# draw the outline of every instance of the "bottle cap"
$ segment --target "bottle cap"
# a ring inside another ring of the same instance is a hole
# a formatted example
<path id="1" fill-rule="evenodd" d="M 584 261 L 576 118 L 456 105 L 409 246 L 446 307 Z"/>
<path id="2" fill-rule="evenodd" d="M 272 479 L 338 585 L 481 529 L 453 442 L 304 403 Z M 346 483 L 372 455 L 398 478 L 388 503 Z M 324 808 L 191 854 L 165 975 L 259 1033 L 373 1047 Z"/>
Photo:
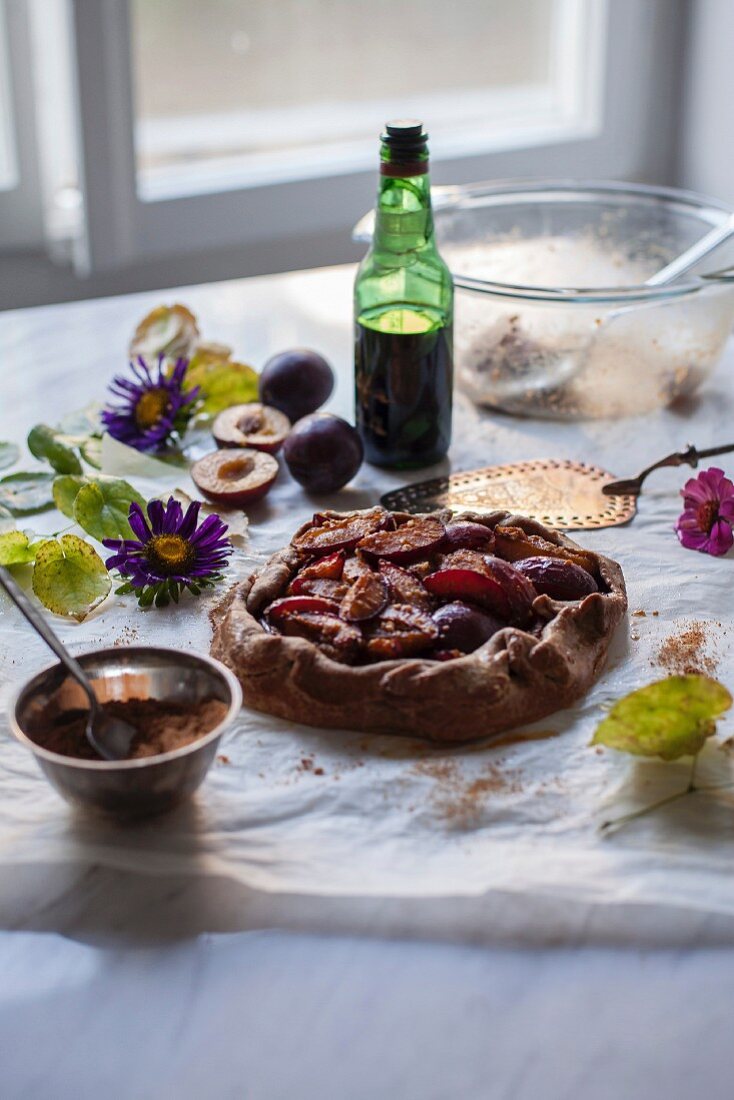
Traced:
<path id="1" fill-rule="evenodd" d="M 386 123 L 385 130 L 381 137 L 382 142 L 395 152 L 404 153 L 419 153 L 425 149 L 428 137 L 421 121 L 413 119 L 396 119 Z"/>

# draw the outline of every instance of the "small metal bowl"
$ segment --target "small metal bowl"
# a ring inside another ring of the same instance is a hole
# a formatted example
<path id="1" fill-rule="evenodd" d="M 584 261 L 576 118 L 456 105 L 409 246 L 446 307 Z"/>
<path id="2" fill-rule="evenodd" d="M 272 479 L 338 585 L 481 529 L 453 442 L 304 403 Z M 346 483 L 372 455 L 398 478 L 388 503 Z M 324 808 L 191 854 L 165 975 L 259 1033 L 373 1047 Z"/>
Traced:
<path id="1" fill-rule="evenodd" d="M 10 706 L 10 724 L 16 738 L 32 751 L 49 781 L 67 801 L 120 818 L 137 818 L 165 812 L 190 796 L 201 784 L 214 758 L 222 734 L 239 713 L 242 697 L 238 679 L 221 663 L 209 657 L 167 648 L 141 646 L 104 649 L 76 656 L 91 681 L 100 702 L 145 698 L 187 704 L 214 697 L 228 704 L 227 716 L 213 730 L 178 750 L 144 758 L 111 762 L 79 759 L 54 753 L 37 744 L 27 733 L 52 697 L 62 710 L 84 707 L 86 700 L 80 687 L 57 663 L 36 674 L 19 692 Z"/>

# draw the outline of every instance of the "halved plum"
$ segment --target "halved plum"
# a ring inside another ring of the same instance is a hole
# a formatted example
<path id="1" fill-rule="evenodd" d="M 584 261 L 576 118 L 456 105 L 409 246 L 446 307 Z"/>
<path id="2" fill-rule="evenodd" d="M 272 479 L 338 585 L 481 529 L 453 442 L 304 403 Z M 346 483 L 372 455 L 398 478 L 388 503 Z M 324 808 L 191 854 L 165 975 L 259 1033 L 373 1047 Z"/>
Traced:
<path id="1" fill-rule="evenodd" d="M 545 594 L 554 599 L 565 601 L 579 600 L 599 590 L 596 582 L 589 572 L 569 560 L 549 557 L 532 557 L 518 562 L 515 568 L 531 581 L 538 593 Z"/>
<path id="2" fill-rule="evenodd" d="M 314 525 L 292 540 L 292 544 L 297 550 L 310 554 L 329 554 L 341 550 L 351 550 L 365 537 L 384 528 L 391 518 L 388 512 L 380 507 L 341 517 L 318 513 L 314 517 Z"/>
<path id="3" fill-rule="evenodd" d="M 273 625 L 279 626 L 281 622 L 291 615 L 304 612 L 317 613 L 338 614 L 338 605 L 336 601 L 320 597 L 305 595 L 297 595 L 280 598 L 272 602 L 266 610 L 265 615 L 266 620 Z"/>
<path id="4" fill-rule="evenodd" d="M 443 605 L 434 612 L 433 619 L 439 629 L 439 644 L 443 650 L 458 650 L 462 653 L 472 653 L 506 625 L 496 616 L 462 602 L 453 602 Z"/>
<path id="5" fill-rule="evenodd" d="M 211 500 L 232 507 L 240 507 L 260 499 L 267 493 L 277 478 L 279 467 L 276 459 L 264 452 L 248 448 L 240 448 L 213 452 L 193 463 L 190 472 L 192 479 L 203 494 Z"/>
<path id="6" fill-rule="evenodd" d="M 492 529 L 484 525 L 470 521 L 459 521 L 445 525 L 444 549 L 446 552 L 462 549 L 481 549 L 487 552 L 491 551 L 494 545 L 494 534 Z"/>
<path id="7" fill-rule="evenodd" d="M 291 428 L 290 420 L 280 410 L 266 406 L 258 402 L 230 406 L 221 412 L 214 421 L 212 428 L 212 434 L 218 446 L 223 448 L 248 447 L 273 454 L 280 449 Z"/>
<path id="8" fill-rule="evenodd" d="M 521 528 L 498 525 L 495 529 L 496 552 L 507 561 L 515 562 L 537 556 L 569 560 L 593 576 L 596 574 L 596 562 L 594 556 L 580 548 L 571 549 L 557 545 L 540 536 L 527 534 Z"/>
<path id="9" fill-rule="evenodd" d="M 425 611 L 431 611 L 432 601 L 421 580 L 407 570 L 386 560 L 380 560 L 379 565 L 380 573 L 388 583 L 391 600 L 395 603 L 411 605 Z"/>
<path id="10" fill-rule="evenodd" d="M 404 605 L 389 606 L 375 619 L 365 624 L 366 644 L 368 655 L 375 659 L 392 659 L 413 656 L 430 648 L 438 638 L 438 628 L 429 615 L 415 607 Z"/>
<path id="11" fill-rule="evenodd" d="M 360 622 L 368 620 L 380 613 L 386 607 L 388 600 L 388 586 L 383 577 L 376 573 L 369 572 L 362 575 L 349 587 L 340 604 L 340 616 L 350 622 Z"/>
<path id="12" fill-rule="evenodd" d="M 445 528 L 439 520 L 430 517 L 411 519 L 401 524 L 393 531 L 380 531 L 367 536 L 360 541 L 359 548 L 363 553 L 376 558 L 385 559 L 395 563 L 406 563 L 427 557 L 439 549 L 444 538 Z"/>
<path id="13" fill-rule="evenodd" d="M 357 660 L 362 650 L 363 640 L 359 629 L 333 614 L 315 611 L 293 611 L 280 617 L 275 625 L 282 635 L 301 637 L 314 643 L 329 657 L 341 663 L 350 664 Z"/>

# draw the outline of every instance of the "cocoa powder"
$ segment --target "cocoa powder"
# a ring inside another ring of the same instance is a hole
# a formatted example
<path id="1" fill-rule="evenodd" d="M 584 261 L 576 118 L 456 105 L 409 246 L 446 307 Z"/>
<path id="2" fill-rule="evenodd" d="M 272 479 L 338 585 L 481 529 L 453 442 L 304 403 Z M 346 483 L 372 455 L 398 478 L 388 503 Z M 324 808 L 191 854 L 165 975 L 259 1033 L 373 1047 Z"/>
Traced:
<path id="1" fill-rule="evenodd" d="M 182 704 L 152 699 L 132 699 L 125 701 L 107 701 L 101 708 L 105 714 L 126 721 L 138 731 L 132 742 L 128 760 L 154 756 L 181 748 L 199 739 L 221 722 L 229 709 L 225 703 L 213 697 L 190 704 Z M 85 730 L 88 711 L 81 710 L 59 711 L 53 699 L 43 710 L 28 733 L 37 744 L 60 755 L 82 759 L 97 760 L 101 758 L 87 740 Z"/>
<path id="2" fill-rule="evenodd" d="M 712 632 L 714 624 L 700 621 L 693 621 L 683 627 L 679 633 L 668 638 L 661 647 L 654 662 L 672 675 L 702 674 L 714 675 L 719 660 L 709 652 L 716 640 Z"/>

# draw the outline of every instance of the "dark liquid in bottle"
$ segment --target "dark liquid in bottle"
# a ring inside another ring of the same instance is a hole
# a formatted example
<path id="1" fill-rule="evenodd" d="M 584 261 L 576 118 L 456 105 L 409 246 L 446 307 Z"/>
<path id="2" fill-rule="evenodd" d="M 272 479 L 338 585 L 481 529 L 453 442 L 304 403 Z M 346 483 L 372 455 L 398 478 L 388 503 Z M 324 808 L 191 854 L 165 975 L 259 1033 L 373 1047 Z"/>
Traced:
<path id="1" fill-rule="evenodd" d="M 376 465 L 404 468 L 427 466 L 440 460 L 447 452 L 451 438 L 453 374 L 452 329 L 427 311 L 417 311 L 393 307 L 375 316 L 361 315 L 356 325 L 355 370 L 357 427 L 363 439 L 367 461 Z"/>

